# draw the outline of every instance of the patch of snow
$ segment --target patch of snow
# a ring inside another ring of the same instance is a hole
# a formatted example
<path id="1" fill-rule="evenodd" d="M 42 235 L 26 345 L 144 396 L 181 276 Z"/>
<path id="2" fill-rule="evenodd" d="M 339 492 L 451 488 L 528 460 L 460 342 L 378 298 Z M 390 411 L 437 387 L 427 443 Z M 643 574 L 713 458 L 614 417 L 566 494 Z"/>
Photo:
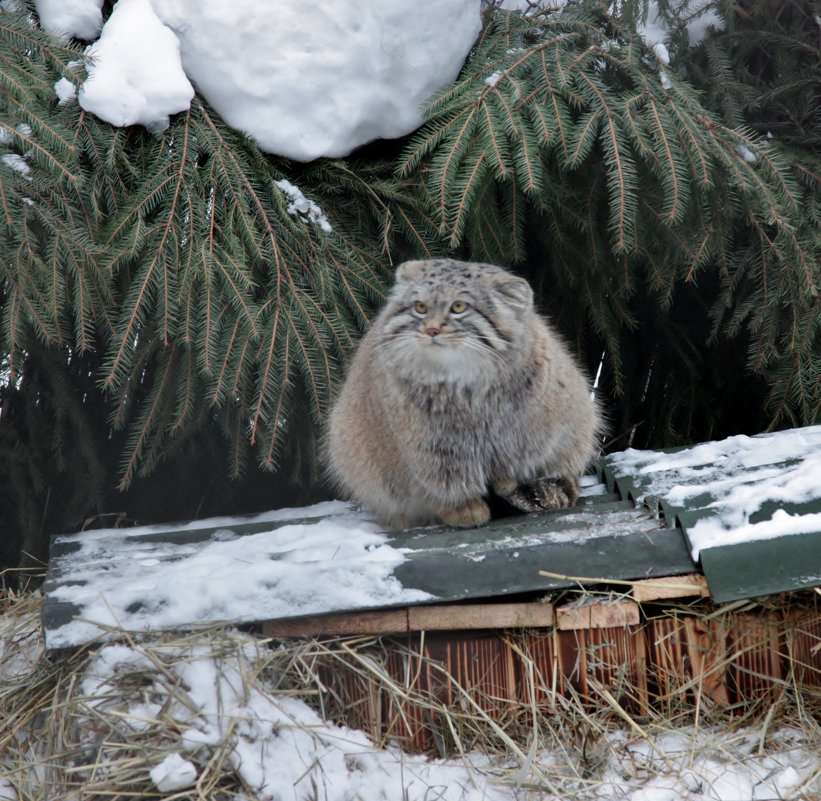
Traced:
<path id="1" fill-rule="evenodd" d="M 0 801 L 18 801 L 19 797 L 15 789 L 9 780 L 4 778 L 0 778 Z"/>
<path id="2" fill-rule="evenodd" d="M 652 49 L 657 60 L 662 64 L 669 65 L 670 61 L 670 57 L 666 45 L 662 42 L 658 42 L 653 45 Z"/>
<path id="3" fill-rule="evenodd" d="M 533 14 L 543 12 L 559 11 L 566 7 L 570 0 L 502 0 L 493 4 L 499 8 L 508 11 L 519 11 L 525 14 Z"/>
<path id="4" fill-rule="evenodd" d="M 698 521 L 686 531 L 690 542 L 693 560 L 697 561 L 702 550 L 709 548 L 775 538 L 789 535 L 821 532 L 821 513 L 807 514 L 790 514 L 782 509 L 777 509 L 769 519 L 727 528 L 726 522 L 720 517 L 708 518 Z"/>
<path id="5" fill-rule="evenodd" d="M 77 95 L 77 88 L 75 84 L 64 77 L 55 82 L 54 87 L 55 95 L 57 96 L 59 105 L 65 105 L 73 101 Z"/>
<path id="6" fill-rule="evenodd" d="M 0 161 L 17 173 L 25 177 L 29 177 L 31 171 L 31 167 L 27 162 L 24 157 L 17 154 L 12 153 L 10 154 L 6 154 L 0 157 Z"/>
<path id="7" fill-rule="evenodd" d="M 686 27 L 690 48 L 695 47 L 703 42 L 711 28 L 718 31 L 723 30 L 726 26 L 725 20 L 717 10 L 715 0 L 684 0 L 683 7 L 687 16 Z"/>
<path id="8" fill-rule="evenodd" d="M 290 215 L 299 217 L 318 226 L 327 233 L 331 233 L 333 229 L 321 208 L 313 201 L 305 197 L 301 190 L 286 179 L 275 181 L 275 185 L 284 192 L 290 201 L 287 211 Z"/>
<path id="9" fill-rule="evenodd" d="M 104 646 L 88 664 L 83 687 L 98 687 L 90 700 L 95 710 L 94 721 L 104 721 L 106 714 L 129 720 L 143 713 L 142 695 L 153 696 L 181 733 L 179 744 L 170 743 L 171 753 L 163 762 L 163 776 L 178 783 L 173 787 L 159 787 L 159 765 L 150 774 L 162 793 L 182 789 L 196 779 L 196 768 L 180 751 L 207 762 L 212 749 L 221 749 L 247 789 L 248 797 L 261 800 L 280 797 L 311 798 L 318 795 L 327 800 L 400 798 L 412 801 L 513 801 L 524 796 L 520 783 L 539 785 L 538 775 L 554 775 L 573 758 L 564 750 L 534 747 L 525 765 L 500 764 L 473 752 L 458 758 L 432 760 L 391 747 L 381 750 L 361 731 L 328 723 L 303 701 L 270 691 L 260 679 L 266 656 L 250 638 L 236 636 L 234 649 L 213 650 L 207 645 L 165 648 L 162 673 L 140 647 Z M 805 731 L 785 726 L 769 728 L 764 724 L 751 727 L 705 726 L 668 729 L 651 739 L 638 738 L 626 730 L 611 730 L 592 740 L 602 758 L 595 774 L 563 787 L 573 790 L 562 797 L 586 801 L 617 799 L 621 801 L 768 801 L 772 799 L 810 796 L 819 790 L 818 754 Z M 139 692 L 122 692 L 122 684 L 141 665 Z M 510 776 L 516 766 L 516 786 L 497 777 Z M 186 688 L 184 702 L 174 693 L 176 687 Z M 766 736 L 767 750 L 760 748 Z"/>
<path id="10" fill-rule="evenodd" d="M 195 766 L 190 762 L 182 758 L 178 753 L 172 752 L 150 771 L 150 778 L 160 793 L 169 793 L 184 789 L 193 785 L 196 781 L 198 774 Z"/>
<path id="11" fill-rule="evenodd" d="M 81 107 L 115 126 L 141 124 L 157 135 L 169 125 L 169 116 L 187 109 L 195 93 L 182 68 L 179 41 L 174 33 L 162 23 L 153 10 L 150 0 L 118 0 L 109 19 L 105 23 L 99 40 L 87 48 L 88 76 L 80 89 L 79 100 Z"/>
<path id="12" fill-rule="evenodd" d="M 72 579 L 51 592 L 53 599 L 76 605 L 80 617 L 47 634 L 50 649 L 75 645 L 100 637 L 101 627 L 115 626 L 138 631 L 220 621 L 237 622 L 292 617 L 339 609 L 364 608 L 428 600 L 428 593 L 403 587 L 392 573 L 406 558 L 404 551 L 393 547 L 370 519 L 339 502 L 243 519 L 214 519 L 176 528 L 196 534 L 198 528 L 216 527 L 216 531 L 186 544 L 169 545 L 154 535 L 170 527 L 146 527 L 141 530 L 107 529 L 59 539 L 77 546 L 70 556 Z M 266 518 L 273 521 L 270 530 L 227 539 L 224 532 L 233 525 Z M 338 514 L 317 519 L 327 508 L 338 510 Z M 298 515 L 303 522 L 287 523 Z"/>
<path id="13" fill-rule="evenodd" d="M 717 30 L 724 30 L 725 21 L 715 8 L 714 0 L 671 0 L 670 7 L 674 17 L 681 21 L 686 30 L 690 48 L 695 47 L 703 41 L 711 27 Z M 659 45 L 663 45 L 669 40 L 671 32 L 668 21 L 662 13 L 656 0 L 650 0 L 645 22 L 637 27 L 637 31 L 649 48 L 653 49 L 657 58 L 661 60 L 655 48 Z M 668 60 L 662 63 L 669 64 L 669 53 Z"/>
<path id="14" fill-rule="evenodd" d="M 659 69 L 659 78 L 663 89 L 667 91 L 671 90 L 673 85 L 667 73 L 664 69 Z"/>
<path id="15" fill-rule="evenodd" d="M 395 748 L 380 750 L 363 732 L 325 722 L 301 700 L 267 692 L 259 681 L 250 682 L 248 675 L 258 675 L 263 656 L 250 638 L 238 638 L 240 646 L 234 651 L 216 656 L 206 645 L 170 653 L 165 674 L 149 685 L 157 667 L 146 669 L 141 675 L 147 693 L 161 700 L 165 713 L 175 720 L 181 733 L 179 749 L 193 755 L 205 748 L 224 747 L 229 764 L 255 799 L 280 798 L 287 787 L 289 797 L 311 799 L 313 788 L 321 788 L 321 797 L 330 801 L 359 798 L 402 798 L 408 801 L 504 801 L 513 797 L 481 770 L 488 761 L 477 755 L 466 755 L 464 759 L 434 760 L 403 753 Z M 89 665 L 83 687 L 96 685 L 98 689 L 90 699 L 98 717 L 110 710 L 120 719 L 131 719 L 140 714 L 143 706 L 118 692 L 118 676 L 127 676 L 136 666 L 151 662 L 140 650 L 111 645 L 103 647 Z M 195 783 L 197 775 L 195 765 L 175 750 L 150 772 L 159 792 L 173 792 Z M 170 697 L 168 677 L 174 686 L 185 686 L 185 703 Z"/>
<path id="16" fill-rule="evenodd" d="M 738 729 L 737 724 L 667 728 L 660 734 L 647 725 L 648 739 L 636 737 L 633 730 L 612 729 L 590 738 L 593 772 L 578 778 L 577 752 L 563 744 L 548 748 L 536 740 L 523 766 L 476 753 L 436 760 L 404 753 L 396 747 L 378 748 L 364 732 L 327 722 L 302 701 L 278 690 L 268 681 L 271 651 L 249 636 L 227 632 L 219 638 L 186 638 L 186 645 L 149 638 L 144 644 L 105 644 L 92 653 L 78 675 L 79 688 L 89 712 L 87 719 L 71 721 L 89 737 L 81 743 L 93 762 L 100 734 L 111 721 L 136 728 L 162 714 L 168 731 L 180 732 L 178 742 L 167 742 L 155 766 L 169 752 L 177 755 L 166 763 L 166 776 L 182 779 L 184 763 L 215 766 L 214 755 L 227 755 L 224 773 L 235 770 L 244 784 L 239 800 L 268 801 L 272 798 L 321 798 L 330 801 L 354 799 L 404 799 L 408 801 L 518 801 L 540 798 L 571 798 L 575 801 L 742 801 L 814 798 L 821 792 L 817 730 L 763 723 Z M 32 743 L 32 774 L 15 773 L 15 778 L 0 777 L 0 800 L 16 801 L 42 789 L 42 768 L 53 765 L 53 755 L 36 750 L 37 738 L 24 728 L 17 733 Z M 28 628 L 37 651 L 28 668 L 33 676 L 42 671 L 43 656 L 37 616 L 31 615 Z M 21 619 L 0 618 L 0 641 L 20 639 Z M 541 776 L 562 776 L 560 795 L 538 790 Z M 0 669 L 8 676 L 5 664 L 10 655 L 0 653 Z M 526 790 L 533 772 L 533 792 Z"/>
<path id="17" fill-rule="evenodd" d="M 35 0 L 35 5 L 42 27 L 48 32 L 64 41 L 72 38 L 76 38 L 87 41 L 96 37 L 100 32 L 102 25 L 102 15 L 101 11 L 103 0 Z"/>
<path id="18" fill-rule="evenodd" d="M 758 157 L 744 144 L 740 144 L 736 146 L 736 150 L 745 162 L 750 163 L 755 163 L 758 161 Z"/>
<path id="19" fill-rule="evenodd" d="M 501 76 L 501 72 L 497 71 L 488 76 L 484 80 L 485 84 L 491 87 L 495 87 L 497 83 Z"/>

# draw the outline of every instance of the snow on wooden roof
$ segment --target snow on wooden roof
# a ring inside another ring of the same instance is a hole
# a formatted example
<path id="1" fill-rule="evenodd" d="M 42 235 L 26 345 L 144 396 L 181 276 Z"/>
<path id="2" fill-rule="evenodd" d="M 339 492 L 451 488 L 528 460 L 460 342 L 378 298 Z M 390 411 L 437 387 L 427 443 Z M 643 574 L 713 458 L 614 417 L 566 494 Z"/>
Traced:
<path id="1" fill-rule="evenodd" d="M 657 512 L 684 531 L 694 560 L 700 560 L 714 601 L 723 602 L 821 585 L 821 425 L 753 436 L 736 436 L 691 447 L 665 451 L 629 450 L 607 456 L 601 466 L 610 489 Z"/>
<path id="2" fill-rule="evenodd" d="M 527 596 L 580 585 L 579 577 L 622 581 L 691 574 L 700 558 L 714 601 L 728 600 L 821 585 L 821 426 L 754 437 L 738 437 L 674 451 L 627 451 L 604 458 L 599 471 L 607 486 L 590 476 L 578 506 L 566 511 L 498 519 L 481 529 L 457 530 L 443 526 L 385 532 L 366 514 L 338 501 L 242 518 L 218 518 L 173 525 L 92 531 L 54 538 L 45 589 L 43 620 L 48 649 L 71 647 L 102 637 L 110 627 L 137 631 L 204 626 L 226 621 L 241 623 L 292 620 L 295 632 L 306 618 L 343 612 L 429 607 L 446 603 Z"/>
<path id="3" fill-rule="evenodd" d="M 481 529 L 457 530 L 442 526 L 400 531 L 382 531 L 370 517 L 338 501 L 251 517 L 214 519 L 175 525 L 93 531 L 54 538 L 45 589 L 43 616 L 47 648 L 73 647 L 103 635 L 107 626 L 139 631 L 212 624 L 224 621 L 245 623 L 296 618 L 353 610 L 384 609 L 530 593 L 577 585 L 565 575 L 588 575 L 619 579 L 681 575 L 694 571 L 682 534 L 667 528 L 654 517 L 611 494 L 592 478 L 574 510 L 496 520 Z"/>

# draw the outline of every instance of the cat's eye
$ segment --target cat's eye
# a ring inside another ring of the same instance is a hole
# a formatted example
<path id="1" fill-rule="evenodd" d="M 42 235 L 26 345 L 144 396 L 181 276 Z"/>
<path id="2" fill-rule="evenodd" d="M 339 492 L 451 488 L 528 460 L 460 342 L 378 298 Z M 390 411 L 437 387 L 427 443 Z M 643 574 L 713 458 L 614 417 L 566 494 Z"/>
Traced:
<path id="1" fill-rule="evenodd" d="M 464 301 L 458 300 L 451 305 L 450 311 L 455 314 L 460 314 L 464 313 L 467 309 L 467 305 Z"/>
<path id="2" fill-rule="evenodd" d="M 427 306 L 421 301 L 416 301 L 414 305 L 414 309 L 417 314 L 423 315 L 427 313 Z"/>

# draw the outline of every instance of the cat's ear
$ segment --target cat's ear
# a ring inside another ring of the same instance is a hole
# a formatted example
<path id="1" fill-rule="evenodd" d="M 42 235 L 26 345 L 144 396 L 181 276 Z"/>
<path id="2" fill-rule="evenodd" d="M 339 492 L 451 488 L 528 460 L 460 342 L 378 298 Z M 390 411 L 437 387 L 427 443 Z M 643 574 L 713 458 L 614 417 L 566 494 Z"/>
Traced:
<path id="1" fill-rule="evenodd" d="M 533 292 L 528 282 L 523 279 L 508 273 L 501 273 L 493 276 L 492 281 L 494 288 L 515 308 L 523 310 L 530 310 L 533 306 Z"/>
<path id="2" fill-rule="evenodd" d="M 425 262 L 421 260 L 413 260 L 402 263 L 396 270 L 395 277 L 396 282 L 403 281 L 411 281 L 417 278 Z"/>

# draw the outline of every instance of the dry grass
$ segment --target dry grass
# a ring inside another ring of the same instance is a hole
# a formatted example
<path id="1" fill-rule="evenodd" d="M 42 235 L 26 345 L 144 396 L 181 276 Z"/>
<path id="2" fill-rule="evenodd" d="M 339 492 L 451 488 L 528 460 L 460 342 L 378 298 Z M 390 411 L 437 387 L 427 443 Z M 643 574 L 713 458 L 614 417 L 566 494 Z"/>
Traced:
<path id="1" fill-rule="evenodd" d="M 594 798 L 605 771 L 615 758 L 625 765 L 626 743 L 648 743 L 642 763 L 624 769 L 636 773 L 630 780 L 678 770 L 660 742 L 686 728 L 695 748 L 698 732 L 721 724 L 723 735 L 710 746 L 729 765 L 769 752 L 771 733 L 788 728 L 800 732 L 807 749 L 821 753 L 821 687 L 799 683 L 800 671 L 792 671 L 752 703 L 723 709 L 705 694 L 705 674 L 663 682 L 665 696 L 652 705 L 643 701 L 619 675 L 608 684 L 590 676 L 584 697 L 569 683 L 558 693 L 555 676 L 548 676 L 528 648 L 527 639 L 511 633 L 505 642 L 519 661 L 516 697 L 483 693 L 459 683 L 443 664 L 424 656 L 424 639 L 401 646 L 374 638 L 278 643 L 223 628 L 189 634 L 170 633 L 138 641 L 123 631 L 118 639 L 140 656 L 102 685 L 88 682 L 88 669 L 100 647 L 50 656 L 42 653 L 39 626 L 40 599 L 36 593 L 6 593 L 0 608 L 0 775 L 14 787 L 21 801 L 47 801 L 173 797 L 181 799 L 244 799 L 256 797 L 232 768 L 230 728 L 223 740 L 197 752 L 197 785 L 170 796 L 158 793 L 147 773 L 166 753 L 179 749 L 185 707 L 194 716 L 198 712 L 178 669 L 183 662 L 206 657 L 218 665 L 239 665 L 245 690 L 305 700 L 326 719 L 366 726 L 378 743 L 385 736 L 411 745 L 425 741 L 434 753 L 484 752 L 493 758 L 499 781 L 518 788 L 517 798 L 555 797 L 568 800 Z M 821 778 L 821 763 L 816 771 L 803 776 L 790 798 L 817 801 Z M 709 672 L 717 673 L 728 666 L 719 660 L 710 663 Z M 424 672 L 429 689 L 420 691 L 418 679 Z M 134 709 L 145 709 L 144 719 L 136 720 Z M 750 730 L 759 738 L 751 751 Z M 737 660 L 737 651 L 725 656 Z"/>

